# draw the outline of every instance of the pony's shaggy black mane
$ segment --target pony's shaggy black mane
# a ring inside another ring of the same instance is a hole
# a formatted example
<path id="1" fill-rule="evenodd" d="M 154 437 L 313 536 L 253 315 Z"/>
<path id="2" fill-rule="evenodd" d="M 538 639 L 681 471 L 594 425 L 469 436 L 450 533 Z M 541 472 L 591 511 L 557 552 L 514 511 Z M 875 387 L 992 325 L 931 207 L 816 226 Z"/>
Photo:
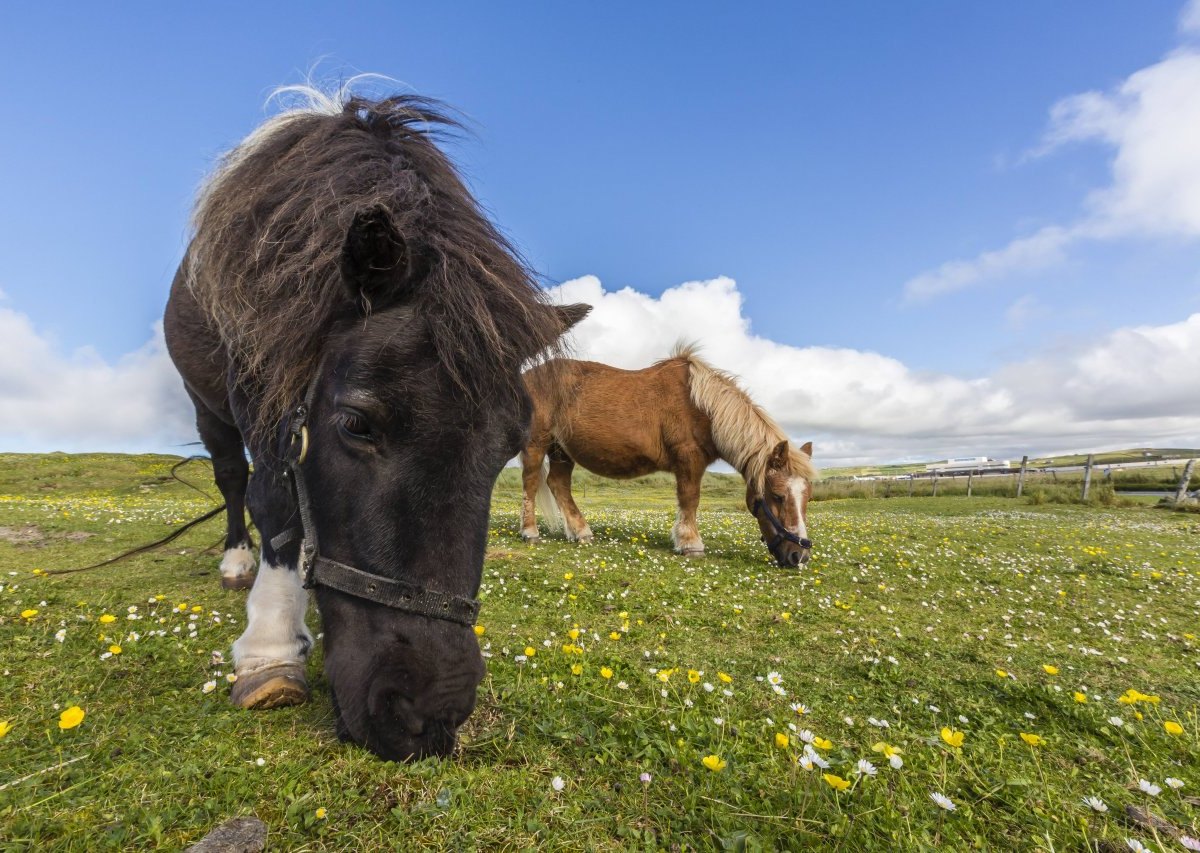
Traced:
<path id="1" fill-rule="evenodd" d="M 520 364 L 552 345 L 563 328 L 518 252 L 486 217 L 435 140 L 440 130 L 459 127 L 436 102 L 408 94 L 376 100 L 348 95 L 329 96 L 306 88 L 309 104 L 268 120 L 223 158 L 199 196 L 194 216 L 194 234 L 186 262 L 189 285 L 232 360 L 239 381 L 261 402 L 250 425 L 256 433 L 267 433 L 299 401 L 318 364 L 326 337 L 369 314 L 406 301 L 415 307 L 442 364 L 467 398 L 478 401 L 498 391 L 518 391 Z M 358 216 L 385 210 L 409 255 L 409 274 L 392 276 L 367 297 L 353 294 L 342 279 L 341 263 L 347 232 Z"/>

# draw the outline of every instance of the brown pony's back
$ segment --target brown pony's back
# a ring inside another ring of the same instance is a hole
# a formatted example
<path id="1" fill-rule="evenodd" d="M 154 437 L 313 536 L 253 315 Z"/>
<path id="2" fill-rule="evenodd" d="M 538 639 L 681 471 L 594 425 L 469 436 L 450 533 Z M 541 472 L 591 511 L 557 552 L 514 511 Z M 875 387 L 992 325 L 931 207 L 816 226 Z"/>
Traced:
<path id="1" fill-rule="evenodd" d="M 625 370 L 595 362 L 562 359 L 530 370 L 524 375 L 534 403 L 530 443 L 556 448 L 593 473 L 612 478 L 632 478 L 663 470 L 673 470 L 682 457 L 703 459 L 705 467 L 717 459 L 708 417 L 695 406 L 689 393 L 689 364 L 685 358 L 674 357 L 640 370 Z"/>

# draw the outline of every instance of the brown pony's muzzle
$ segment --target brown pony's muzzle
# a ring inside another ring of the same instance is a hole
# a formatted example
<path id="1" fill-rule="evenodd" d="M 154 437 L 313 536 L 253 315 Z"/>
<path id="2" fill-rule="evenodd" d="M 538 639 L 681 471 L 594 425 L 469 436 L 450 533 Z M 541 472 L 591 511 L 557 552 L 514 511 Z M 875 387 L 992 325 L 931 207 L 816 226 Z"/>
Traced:
<path id="1" fill-rule="evenodd" d="M 778 565 L 785 568 L 790 567 L 795 568 L 808 563 L 811 559 L 812 545 L 811 541 L 807 539 L 800 539 L 798 544 L 786 541 L 779 544 L 774 552 Z"/>

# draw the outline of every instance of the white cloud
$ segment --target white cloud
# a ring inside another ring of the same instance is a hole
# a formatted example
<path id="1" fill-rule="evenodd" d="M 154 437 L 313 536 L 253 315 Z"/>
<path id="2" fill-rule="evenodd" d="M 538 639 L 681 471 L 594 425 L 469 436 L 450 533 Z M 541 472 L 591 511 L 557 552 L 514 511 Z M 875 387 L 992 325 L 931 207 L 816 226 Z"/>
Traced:
<path id="1" fill-rule="evenodd" d="M 1048 226 L 1029 236 L 1015 240 L 1002 249 L 985 252 L 973 260 L 967 261 L 958 260 L 946 262 L 936 269 L 919 275 L 906 282 L 904 291 L 905 301 L 918 301 L 965 289 L 980 282 L 1016 273 L 1030 272 L 1057 264 L 1064 258 L 1066 247 L 1080 236 L 1079 230 Z"/>
<path id="2" fill-rule="evenodd" d="M 1035 295 L 1026 294 L 1011 304 L 1005 313 L 1006 322 L 1010 328 L 1018 330 L 1023 328 L 1033 320 L 1043 315 L 1045 311 L 1042 305 Z"/>
<path id="3" fill-rule="evenodd" d="M 1029 156 L 1042 157 L 1076 142 L 1097 142 L 1113 148 L 1109 183 L 1083 198 L 1079 218 L 1069 225 L 1052 225 L 971 259 L 952 261 L 910 279 L 903 288 L 907 301 L 930 298 L 1010 275 L 1039 269 L 1062 261 L 1072 243 L 1131 236 L 1200 239 L 1200 51 L 1185 44 L 1155 64 L 1134 73 L 1108 92 L 1091 91 L 1064 98 L 1051 107 L 1049 124 L 1041 143 Z M 1200 0 L 1192 0 L 1181 14 L 1181 30 L 1200 33 Z"/>
<path id="4" fill-rule="evenodd" d="M 65 355 L 53 341 L 36 330 L 26 315 L 0 306 L 0 441 L 0 451 L 77 451 L 100 450 L 131 451 L 166 450 L 196 439 L 191 403 L 166 352 L 161 329 L 157 324 L 147 344 L 111 363 L 87 348 Z"/>
<path id="5" fill-rule="evenodd" d="M 1072 350 L 1037 355 L 974 379 L 914 371 L 895 358 L 869 351 L 778 342 L 754 335 L 735 282 L 728 278 L 682 284 L 654 297 L 629 289 L 607 292 L 597 278 L 588 276 L 561 284 L 552 293 L 561 302 L 588 301 L 595 309 L 574 331 L 576 355 L 632 369 L 664 357 L 679 338 L 699 341 L 709 362 L 742 376 L 749 391 L 797 440 L 815 440 L 821 466 L 982 454 L 998 457 L 1140 445 L 1200 446 L 1200 313 L 1172 325 L 1118 329 L 1104 338 Z M 191 406 L 164 348 L 160 328 L 140 349 L 112 362 L 86 350 L 67 355 L 18 312 L 0 307 L 0 451 L 170 450 L 195 439 Z"/>
<path id="6" fill-rule="evenodd" d="M 1180 14 L 1179 21 L 1179 28 L 1181 32 L 1187 34 L 1200 33 L 1200 0 L 1188 0 Z"/>
<path id="7" fill-rule="evenodd" d="M 896 359 L 868 351 L 780 343 L 753 335 L 734 281 L 727 278 L 682 284 L 656 298 L 628 289 L 609 292 L 592 276 L 560 284 L 552 293 L 563 302 L 586 301 L 594 306 L 592 314 L 575 328 L 574 341 L 577 356 L 629 368 L 641 367 L 665 356 L 676 339 L 698 340 L 708 361 L 741 376 L 752 395 L 798 440 L 815 439 L 821 465 L 984 454 L 997 457 L 1064 450 L 1151 444 L 1200 445 L 1200 313 L 1174 325 L 1123 329 L 1074 351 L 1041 354 L 984 377 L 969 379 L 913 371 Z"/>

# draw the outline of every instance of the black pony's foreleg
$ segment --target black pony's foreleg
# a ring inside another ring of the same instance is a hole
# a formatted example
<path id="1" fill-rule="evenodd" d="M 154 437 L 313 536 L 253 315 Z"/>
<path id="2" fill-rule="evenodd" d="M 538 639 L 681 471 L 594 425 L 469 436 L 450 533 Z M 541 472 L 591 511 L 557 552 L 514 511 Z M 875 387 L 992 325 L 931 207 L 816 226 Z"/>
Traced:
<path id="1" fill-rule="evenodd" d="M 249 469 L 245 454 L 242 435 L 237 427 L 224 421 L 193 395 L 197 427 L 202 441 L 211 456 L 216 483 L 226 503 L 227 527 L 223 556 L 220 567 L 222 587 L 228 589 L 248 589 L 253 585 L 255 564 L 252 541 L 245 521 L 245 503 Z"/>

